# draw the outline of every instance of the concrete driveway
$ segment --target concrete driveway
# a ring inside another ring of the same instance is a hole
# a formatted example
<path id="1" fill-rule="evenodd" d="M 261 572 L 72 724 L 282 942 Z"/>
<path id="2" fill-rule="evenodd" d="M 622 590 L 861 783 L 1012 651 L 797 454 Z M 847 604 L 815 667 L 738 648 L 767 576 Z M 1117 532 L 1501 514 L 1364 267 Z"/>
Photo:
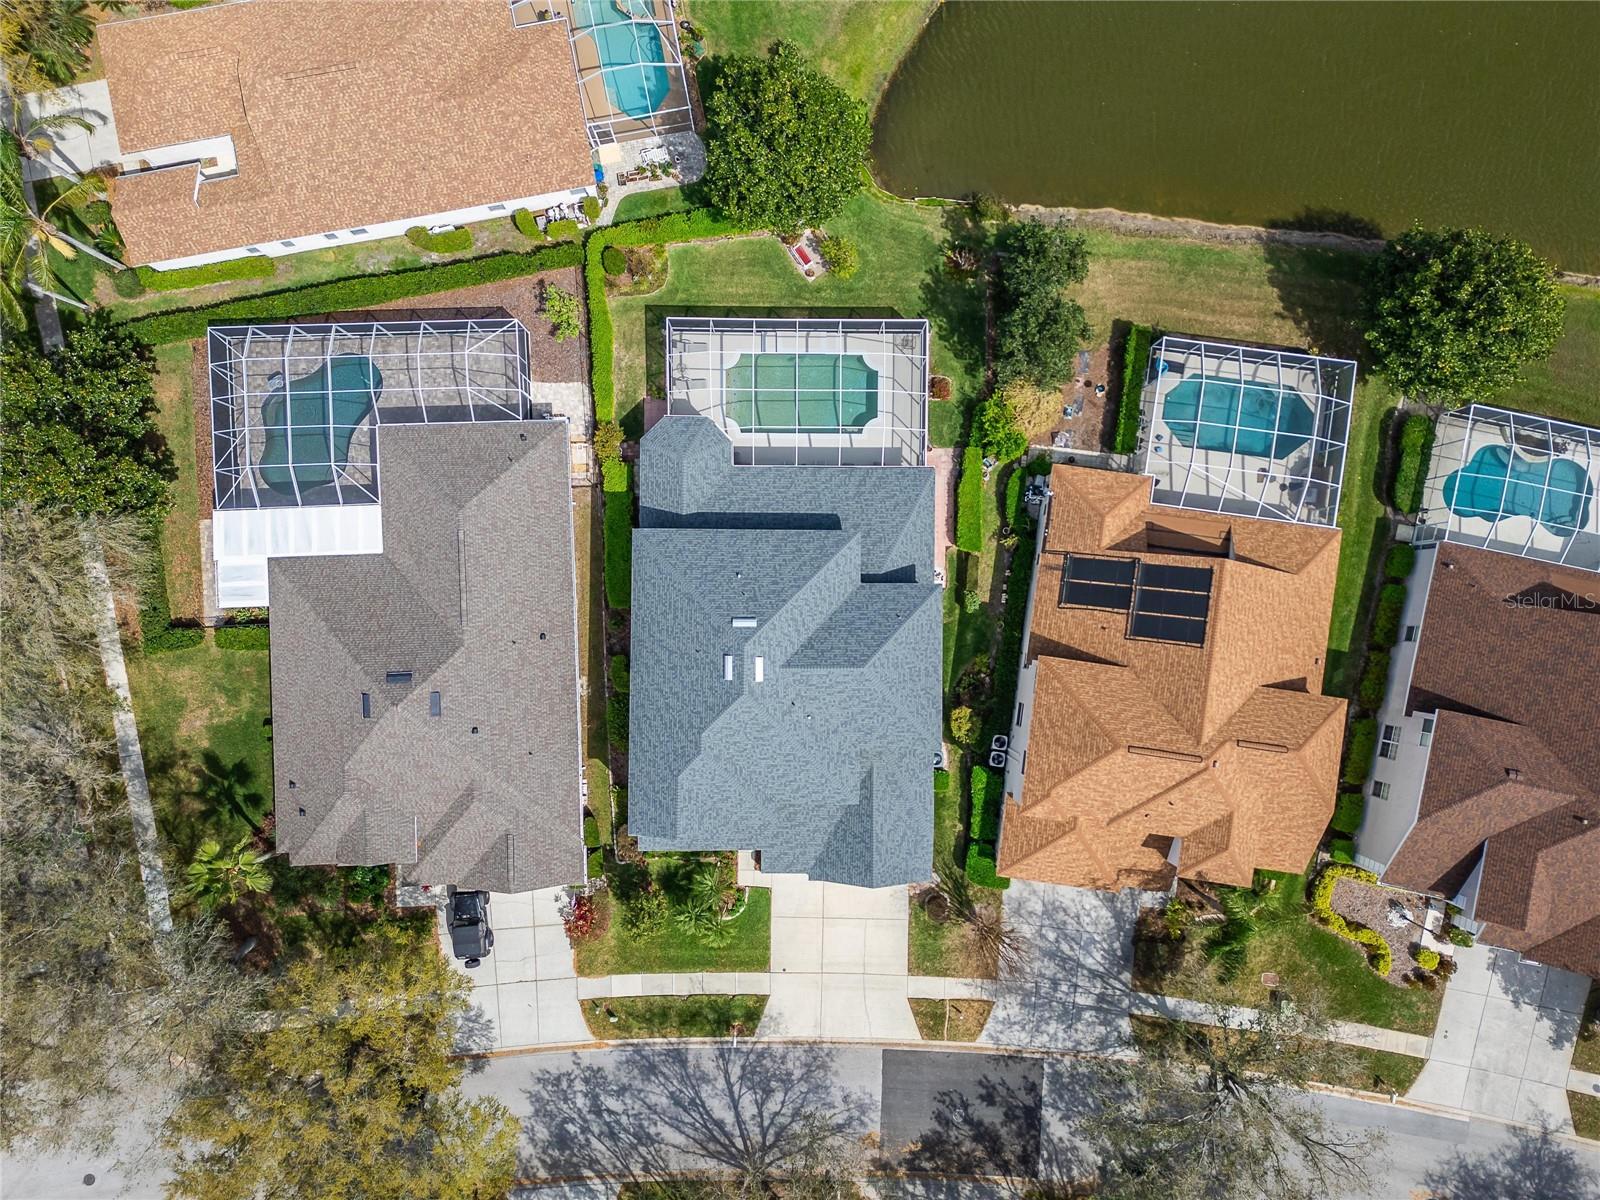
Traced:
<path id="1" fill-rule="evenodd" d="M 1566 971 L 1521 961 L 1515 952 L 1479 945 L 1456 950 L 1457 971 L 1447 985 L 1429 1059 L 1407 1098 L 1493 1117 L 1531 1123 L 1546 1119 L 1562 1130 L 1572 1129 L 1565 1085 L 1590 980 Z"/>

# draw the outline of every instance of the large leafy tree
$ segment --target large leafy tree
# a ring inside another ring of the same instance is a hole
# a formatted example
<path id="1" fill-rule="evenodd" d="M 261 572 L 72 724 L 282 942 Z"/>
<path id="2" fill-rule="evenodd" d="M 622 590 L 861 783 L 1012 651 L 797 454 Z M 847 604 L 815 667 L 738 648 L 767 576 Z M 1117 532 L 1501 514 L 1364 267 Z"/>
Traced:
<path id="1" fill-rule="evenodd" d="M 1001 384 L 1020 381 L 1044 388 L 1057 387 L 1073 374 L 1075 354 L 1091 333 L 1081 306 L 1064 296 L 1064 288 L 1087 278 L 1088 258 L 1084 237 L 1061 226 L 1035 221 L 1021 221 L 1006 226 L 998 235 L 999 275 L 996 308 L 996 372 Z"/>
<path id="2" fill-rule="evenodd" d="M 70 335 L 64 348 L 50 354 L 12 337 L 0 357 L 0 454 L 7 466 L 0 478 L 0 506 L 9 507 L 26 502 L 42 507 L 67 509 L 85 515 L 159 510 L 166 504 L 170 466 L 154 425 L 153 353 L 147 343 L 97 314 Z"/>
<path id="3" fill-rule="evenodd" d="M 1254 1200 L 1261 1196 L 1298 1200 L 1359 1191 L 1369 1185 L 1368 1167 L 1375 1140 L 1332 1125 L 1305 1093 L 1310 1082 L 1338 1078 L 1350 1067 L 1349 1049 L 1329 1041 L 1327 1023 L 1311 1009 L 1286 1003 L 1244 1016 L 1220 1007 L 1212 1015 L 1214 1026 L 1164 1022 L 1148 1031 L 1136 1058 L 1104 1064 L 1099 1106 L 1084 1128 L 1101 1159 L 1102 1200 Z"/>
<path id="4" fill-rule="evenodd" d="M 492 1099 L 468 1100 L 457 1090 L 464 1067 L 451 1057 L 457 1019 L 465 1012 L 470 985 L 429 946 L 419 947 L 398 931 L 384 929 L 358 948 L 294 966 L 269 998 L 270 1028 L 242 1040 L 218 1059 L 213 1076 L 182 1104 L 167 1129 L 167 1143 L 179 1156 L 170 1193 L 199 1200 L 252 1200 L 259 1196 L 292 1196 L 308 1200 L 407 1200 L 421 1196 L 456 1200 L 503 1195 L 515 1175 L 519 1127 L 503 1105 Z"/>
<path id="5" fill-rule="evenodd" d="M 83 524 L 68 514 L 19 507 L 0 510 L 0 588 L 6 616 L 0 623 L 0 773 L 6 785 L 0 808 L 0 1148 L 94 1147 L 123 1115 L 124 1094 L 159 1095 L 246 1017 L 255 991 L 227 961 L 219 931 L 209 922 L 177 922 L 169 934 L 152 932 L 111 733 L 113 704 L 95 643 L 102 596 L 87 582 Z M 92 532 L 116 579 L 134 591 L 146 554 L 140 521 L 124 518 L 96 522 Z"/>
<path id="6" fill-rule="evenodd" d="M 809 64 L 793 44 L 778 42 L 766 57 L 732 56 L 721 62 L 706 109 L 708 163 L 703 183 L 711 201 L 733 219 L 749 225 L 787 232 L 828 221 L 861 189 L 871 134 L 866 107 Z"/>
<path id="7" fill-rule="evenodd" d="M 1562 331 L 1564 305 L 1551 266 L 1522 242 L 1477 230 L 1414 228 L 1391 240 L 1373 262 L 1365 296 L 1364 315 L 1365 337 L 1378 371 L 1406 396 L 1446 408 L 1486 400 L 1516 382 L 1522 365 L 1550 354 Z"/>

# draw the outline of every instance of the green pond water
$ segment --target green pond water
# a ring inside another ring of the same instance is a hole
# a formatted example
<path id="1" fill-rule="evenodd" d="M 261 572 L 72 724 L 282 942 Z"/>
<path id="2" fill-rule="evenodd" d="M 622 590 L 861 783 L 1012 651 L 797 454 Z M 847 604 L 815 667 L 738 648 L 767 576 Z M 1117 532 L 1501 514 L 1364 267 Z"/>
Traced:
<path id="1" fill-rule="evenodd" d="M 1411 223 L 1478 225 L 1520 236 L 1567 270 L 1600 273 L 1600 3 L 1149 4 L 950 0 L 937 11 L 885 94 L 876 118 L 874 152 L 879 183 L 901 195 L 961 196 L 980 189 L 1012 202 L 1100 207 L 1247 224 L 1290 222 L 1310 210 L 1347 215 L 1391 233 Z"/>

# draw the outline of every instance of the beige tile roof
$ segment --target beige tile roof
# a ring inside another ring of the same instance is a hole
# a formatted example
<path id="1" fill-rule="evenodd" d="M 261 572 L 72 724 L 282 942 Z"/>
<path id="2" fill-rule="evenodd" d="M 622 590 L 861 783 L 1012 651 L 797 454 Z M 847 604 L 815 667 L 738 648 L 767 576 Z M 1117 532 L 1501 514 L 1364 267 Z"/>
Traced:
<path id="1" fill-rule="evenodd" d="M 1179 871 L 1188 877 L 1245 885 L 1257 867 L 1295 871 L 1305 867 L 1333 809 L 1344 723 L 1345 701 L 1319 695 L 1340 540 L 1337 530 L 1218 515 L 1201 517 L 1149 504 L 1149 477 L 1058 466 L 1050 477 L 1054 497 L 1040 565 L 1029 652 L 1038 670 L 1022 797 L 1008 796 L 1000 854 L 1002 873 L 1053 882 L 1092 887 L 1165 886 L 1173 872 L 1167 861 L 1173 838 L 1182 838 Z M 1123 614 L 1060 607 L 1056 602 L 1067 552 L 1139 558 L 1149 563 L 1209 566 L 1214 571 L 1207 638 L 1201 647 L 1129 640 Z M 1229 553 L 1196 557 L 1191 547 L 1209 544 Z"/>
<path id="2" fill-rule="evenodd" d="M 120 177 L 114 186 L 115 211 L 131 263 L 146 263 L 397 220 L 583 186 L 592 181 L 591 160 L 564 27 L 556 23 L 515 30 L 502 0 L 345 0 L 320 5 L 299 0 L 240 0 L 234 3 L 100 25 L 98 38 L 123 152 L 128 154 L 231 133 L 238 158 L 237 176 L 201 185 L 196 201 L 193 167 Z"/>

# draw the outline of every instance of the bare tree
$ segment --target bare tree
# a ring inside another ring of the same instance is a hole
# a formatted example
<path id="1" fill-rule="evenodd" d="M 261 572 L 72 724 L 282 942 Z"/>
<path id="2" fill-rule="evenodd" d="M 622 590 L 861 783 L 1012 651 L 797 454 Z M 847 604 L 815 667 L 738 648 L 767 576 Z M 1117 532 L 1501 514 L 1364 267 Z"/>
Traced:
<path id="1" fill-rule="evenodd" d="M 1005 920 L 1002 906 L 997 903 L 987 903 L 979 896 L 979 890 L 949 856 L 943 856 L 936 866 L 935 880 L 931 888 L 936 907 L 942 907 L 945 918 L 960 921 L 970 933 L 975 957 L 983 964 L 995 963 L 1001 978 L 1019 973 L 1027 958 L 1027 943 Z"/>

